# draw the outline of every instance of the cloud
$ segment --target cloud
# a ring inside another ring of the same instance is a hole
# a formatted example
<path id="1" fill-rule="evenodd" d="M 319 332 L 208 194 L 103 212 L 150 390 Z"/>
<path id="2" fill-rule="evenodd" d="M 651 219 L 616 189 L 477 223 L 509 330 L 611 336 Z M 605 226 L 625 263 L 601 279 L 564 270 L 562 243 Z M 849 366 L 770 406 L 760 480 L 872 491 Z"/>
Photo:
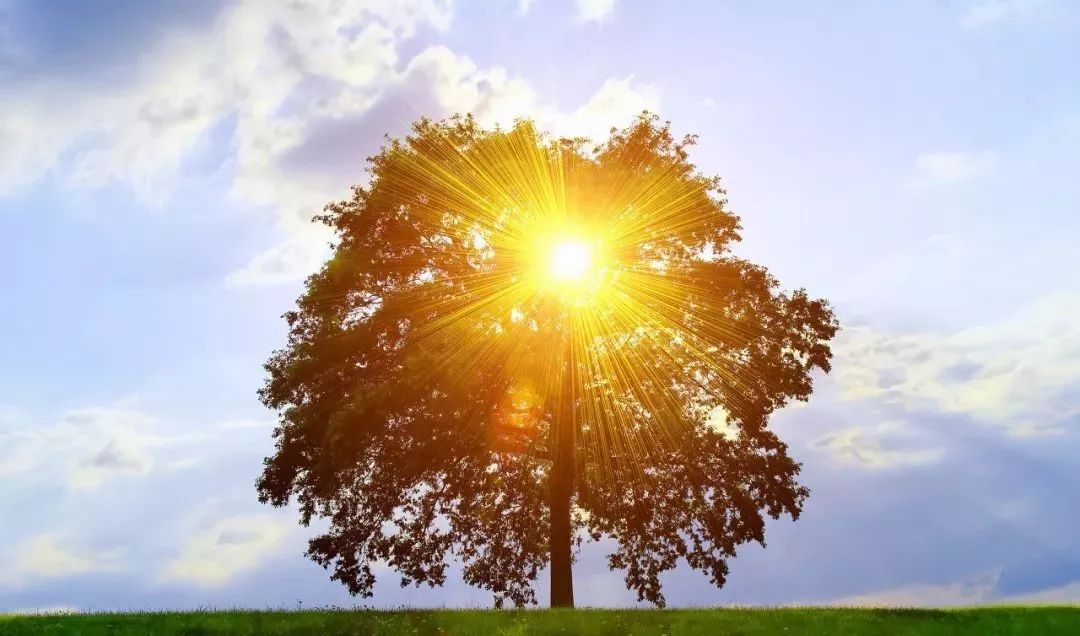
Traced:
<path id="1" fill-rule="evenodd" d="M 997 570 L 974 577 L 970 580 L 944 584 L 915 584 L 864 594 L 839 598 L 830 601 L 825 605 L 883 607 L 946 607 L 984 604 L 992 600 L 998 587 L 1002 571 Z"/>
<path id="2" fill-rule="evenodd" d="M 205 434 L 167 435 L 161 433 L 161 423 L 156 417 L 139 410 L 129 402 L 107 407 L 91 407 L 65 411 L 54 424 L 42 425 L 10 417 L 0 423 L 0 475 L 10 478 L 20 474 L 59 472 L 72 490 L 95 490 L 108 481 L 124 477 L 145 475 L 158 465 L 158 455 L 166 449 L 175 450 L 177 446 L 205 440 Z"/>
<path id="3" fill-rule="evenodd" d="M 1015 594 L 1005 594 L 1001 592 L 1002 569 L 992 571 L 972 576 L 965 580 L 940 584 L 912 584 L 874 592 L 830 600 L 824 605 L 878 607 L 954 607 L 979 605 L 1080 604 L 1080 581 L 1074 581 L 1063 585 Z"/>
<path id="4" fill-rule="evenodd" d="M 32 537 L 12 548 L 4 560 L 5 566 L 0 569 L 0 583 L 15 587 L 41 579 L 62 579 L 91 573 L 110 572 L 119 570 L 118 552 L 97 552 L 84 548 L 74 548 L 59 533 L 43 533 Z"/>
<path id="5" fill-rule="evenodd" d="M 956 185 L 966 183 L 987 172 L 993 166 L 995 158 L 992 152 L 973 153 L 946 151 L 922 153 L 916 158 L 910 184 L 913 188 L 922 189 L 938 186 Z"/>
<path id="6" fill-rule="evenodd" d="M 225 282 L 229 287 L 266 286 L 294 281 L 307 274 L 315 271 L 328 255 L 328 248 L 316 238 L 307 239 L 305 232 L 299 232 L 300 237 L 295 237 L 289 242 L 270 248 L 254 257 L 251 261 L 226 276 Z"/>
<path id="7" fill-rule="evenodd" d="M 979 28 L 1014 22 L 1026 22 L 1048 16 L 1059 9 L 1058 3 L 1052 0 L 979 0 L 968 7 L 961 18 L 961 25 L 970 28 Z"/>
<path id="8" fill-rule="evenodd" d="M 616 0 L 575 0 L 576 12 L 576 19 L 579 24 L 584 24 L 590 22 L 602 22 L 610 18 L 614 12 Z"/>
<path id="9" fill-rule="evenodd" d="M 254 202 L 279 208 L 286 233 L 292 231 L 296 216 L 307 217 L 321 205 L 329 185 L 310 175 L 304 180 L 278 180 L 273 161 L 298 140 L 308 118 L 348 108 L 361 108 L 375 98 L 398 62 L 397 45 L 423 28 L 446 29 L 450 18 L 449 3 L 430 0 L 391 2 L 368 0 L 275 3 L 241 0 L 223 9 L 212 24 L 198 33 L 174 33 L 161 38 L 157 46 L 141 53 L 133 81 L 103 85 L 36 76 L 19 84 L 7 83 L 0 91 L 0 193 L 23 186 L 50 172 L 69 186 L 94 187 L 116 181 L 129 184 L 149 200 L 159 199 L 168 193 L 183 158 L 199 138 L 227 117 L 235 116 L 234 154 L 235 192 Z M 358 149 L 357 166 L 362 164 L 365 149 Z M 309 199 L 313 189 L 320 199 Z"/>
<path id="10" fill-rule="evenodd" d="M 731 423 L 728 412 L 722 406 L 716 406 L 711 409 L 707 415 L 705 421 L 705 426 L 720 434 L 726 438 L 734 440 L 741 436 L 741 431 L 738 426 Z"/>
<path id="11" fill-rule="evenodd" d="M 295 214 L 285 216 L 292 240 L 261 253 L 226 279 L 230 285 L 268 285 L 297 280 L 317 268 L 327 255 L 326 236 L 306 222 L 307 214 L 318 205 L 339 197 L 362 176 L 362 157 L 374 153 L 386 131 L 404 132 L 413 113 L 441 116 L 457 112 L 471 112 L 483 126 L 510 126 L 516 118 L 528 116 L 555 134 L 596 138 L 604 137 L 612 126 L 626 124 L 638 112 L 659 107 L 659 93 L 655 86 L 636 84 L 632 77 L 608 80 L 582 106 L 566 113 L 542 102 L 529 85 L 500 68 L 480 69 L 471 60 L 443 47 L 429 47 L 413 58 L 400 75 L 387 83 L 377 100 L 364 109 L 335 112 L 334 116 L 314 117 L 301 124 L 302 131 L 291 146 L 281 148 L 265 165 L 262 176 L 243 186 L 262 189 L 273 182 L 280 191 L 278 201 L 294 201 Z M 315 183 L 327 175 L 335 177 L 323 184 Z"/>
<path id="12" fill-rule="evenodd" d="M 824 436 L 812 442 L 811 447 L 828 452 L 835 461 L 842 464 L 867 469 L 887 469 L 900 467 L 924 465 L 939 460 L 943 453 L 941 449 L 933 448 L 912 449 L 900 446 L 895 435 L 890 439 L 887 431 L 879 427 L 876 431 L 859 428 L 850 428 Z"/>
<path id="13" fill-rule="evenodd" d="M 986 325 L 947 333 L 892 333 L 855 325 L 844 330 L 836 344 L 835 376 L 842 398 L 853 401 L 872 400 L 900 406 L 912 412 L 926 411 L 963 414 L 979 422 L 999 426 L 1016 435 L 1057 433 L 1076 428 L 1080 415 L 1080 327 L 1074 318 L 1080 310 L 1080 293 L 1051 295 L 1017 309 L 1013 315 Z"/>
<path id="14" fill-rule="evenodd" d="M 1080 604 L 1080 579 L 1063 585 L 1005 597 L 1000 602 L 1004 604 Z"/>
<path id="15" fill-rule="evenodd" d="M 535 2 L 535 0 L 518 0 L 518 13 L 522 15 L 528 13 L 532 6 Z"/>
<path id="16" fill-rule="evenodd" d="M 227 584 L 237 575 L 256 569 L 281 543 L 288 533 L 287 524 L 281 518 L 264 515 L 226 517 L 217 521 L 210 527 L 193 535 L 179 556 L 167 563 L 160 576 L 163 581 L 187 583 L 203 587 L 215 587 Z"/>
<path id="17" fill-rule="evenodd" d="M 366 157 L 377 152 L 385 133 L 402 134 L 419 114 L 440 117 L 455 112 L 473 112 L 484 124 L 509 124 L 517 117 L 532 117 L 555 131 L 598 136 L 643 109 L 658 106 L 656 89 L 624 79 L 610 78 L 582 107 L 564 112 L 541 100 L 527 83 L 499 67 L 479 68 L 469 59 L 441 46 L 422 47 L 412 59 L 401 59 L 401 46 L 421 33 L 448 29 L 451 18 L 449 1 L 309 0 L 298 4 L 240 0 L 222 9 L 204 29 L 161 36 L 157 45 L 141 53 L 132 78 L 124 82 L 90 85 L 38 73 L 0 88 L 0 193 L 23 187 L 48 174 L 70 187 L 93 188 L 113 182 L 127 183 L 150 202 L 167 198 L 188 154 L 206 135 L 230 135 L 228 168 L 235 197 L 273 211 L 281 242 L 256 255 L 226 279 L 229 285 L 265 285 L 298 280 L 315 269 L 326 256 L 327 230 L 309 221 L 327 202 L 348 196 L 348 187 L 362 180 Z M 581 5 L 591 20 L 607 15 L 613 2 Z"/>
<path id="18" fill-rule="evenodd" d="M 612 126 L 620 126 L 628 124 L 632 117 L 645 110 L 656 110 L 660 102 L 659 89 L 653 84 L 635 84 L 633 76 L 620 79 L 608 79 L 585 104 L 568 114 L 549 116 L 543 122 L 555 133 L 565 135 L 575 135 L 598 139 L 605 137 Z"/>
<path id="19" fill-rule="evenodd" d="M 530 117 L 560 133 L 603 136 L 611 125 L 626 123 L 638 111 L 659 106 L 655 87 L 634 85 L 630 78 L 607 80 L 584 106 L 565 112 L 543 102 L 526 82 L 497 67 L 480 69 L 468 58 L 440 46 L 429 46 L 408 60 L 401 59 L 400 46 L 423 30 L 446 30 L 450 21 L 449 1 L 310 0 L 296 3 L 274 3 L 240 0 L 219 11 L 212 24 L 200 32 L 174 33 L 142 55 L 132 82 L 87 85 L 38 75 L 0 88 L 0 193 L 17 189 L 50 174 L 69 187 L 94 188 L 117 181 L 131 186 L 148 201 L 161 201 L 171 193 L 186 156 L 206 135 L 221 134 L 219 123 L 232 120 L 229 165 L 233 194 L 243 201 L 272 209 L 282 240 L 227 276 L 229 285 L 265 285 L 300 280 L 326 258 L 327 230 L 309 221 L 325 203 L 348 196 L 348 187 L 363 179 L 364 159 L 378 150 L 384 133 L 401 134 L 420 113 L 436 118 L 452 112 L 472 111 L 484 124 L 509 124 L 517 117 Z M 581 4 L 585 15 L 598 19 L 610 13 L 612 2 Z"/>

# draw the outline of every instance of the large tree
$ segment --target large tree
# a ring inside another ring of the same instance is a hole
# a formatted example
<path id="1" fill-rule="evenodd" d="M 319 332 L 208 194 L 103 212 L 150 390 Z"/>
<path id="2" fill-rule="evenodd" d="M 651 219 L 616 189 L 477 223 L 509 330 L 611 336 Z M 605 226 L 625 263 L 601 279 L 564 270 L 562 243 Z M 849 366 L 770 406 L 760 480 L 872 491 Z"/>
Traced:
<path id="1" fill-rule="evenodd" d="M 768 416 L 791 400 L 809 399 L 814 368 L 828 371 L 836 322 L 828 304 L 800 290 L 785 294 L 765 268 L 733 255 L 740 220 L 728 210 L 718 178 L 701 175 L 687 157 L 694 137 L 678 139 L 653 115 L 643 114 L 601 143 L 547 136 L 526 120 L 507 130 L 482 128 L 470 116 L 418 121 L 407 138 L 391 140 L 370 162 L 368 183 L 318 217 L 336 233 L 333 256 L 309 281 L 296 310 L 287 313 L 289 343 L 270 358 L 261 400 L 280 414 L 274 453 L 257 484 L 261 500 L 279 507 L 296 500 L 303 524 L 324 517 L 329 529 L 309 543 L 308 555 L 357 595 L 372 595 L 376 562 L 399 571 L 402 585 L 442 585 L 451 560 L 461 565 L 465 582 L 492 591 L 496 605 L 536 603 L 533 583 L 544 566 L 550 568 L 552 606 L 573 606 L 571 562 L 583 539 L 609 537 L 617 547 L 607 558 L 641 599 L 664 605 L 659 576 L 682 560 L 722 587 L 739 544 L 764 541 L 765 515 L 798 517 L 808 490 L 796 481 L 800 466 L 767 426 Z"/>

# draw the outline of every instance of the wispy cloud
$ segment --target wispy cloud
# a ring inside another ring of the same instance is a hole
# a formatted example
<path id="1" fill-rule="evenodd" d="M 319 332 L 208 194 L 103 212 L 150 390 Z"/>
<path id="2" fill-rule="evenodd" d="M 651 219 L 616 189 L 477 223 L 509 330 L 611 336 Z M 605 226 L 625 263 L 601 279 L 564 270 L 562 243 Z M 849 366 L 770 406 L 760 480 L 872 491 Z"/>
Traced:
<path id="1" fill-rule="evenodd" d="M 966 183 L 986 173 L 994 165 L 994 154 L 989 152 L 974 153 L 951 151 L 936 151 L 922 154 L 916 158 L 912 176 L 909 183 L 912 187 L 920 189 L 938 186 L 956 185 Z"/>
<path id="2" fill-rule="evenodd" d="M 1080 581 L 1073 581 L 1065 584 L 1019 593 L 1003 593 L 1001 589 L 1002 568 L 991 571 L 971 576 L 962 580 L 944 583 L 915 583 L 869 593 L 833 599 L 825 604 L 839 606 L 893 607 L 956 607 L 976 605 L 1080 604 Z"/>
<path id="3" fill-rule="evenodd" d="M 946 607 L 971 605 L 987 603 L 994 598 L 1001 576 L 1000 569 L 970 578 L 970 580 L 941 584 L 925 584 L 919 583 L 863 594 L 835 599 L 825 604 L 841 606 L 898 607 Z"/>
<path id="4" fill-rule="evenodd" d="M 1059 586 L 1046 588 L 1005 597 L 1000 602 L 1006 604 L 1066 604 L 1075 605 L 1080 604 L 1080 580 L 1076 580 Z"/>
<path id="5" fill-rule="evenodd" d="M 841 334 L 836 347 L 835 376 L 844 398 L 851 400 L 877 400 L 901 406 L 913 412 L 925 411 L 964 414 L 976 421 L 999 426 L 1019 436 L 1060 432 L 1080 426 L 1080 327 L 1073 318 L 1080 310 L 1080 294 L 1059 294 L 1020 307 L 1012 316 L 986 325 L 949 333 L 890 333 L 863 326 L 851 326 Z"/>
<path id="6" fill-rule="evenodd" d="M 602 22 L 611 18 L 615 11 L 616 0 L 575 0 L 576 8 L 576 19 L 578 23 L 583 24 L 591 22 Z"/>
<path id="7" fill-rule="evenodd" d="M 220 586 L 226 584 L 239 574 L 255 569 L 281 544 L 288 531 L 288 525 L 280 516 L 260 515 L 226 517 L 217 521 L 209 527 L 194 534 L 178 556 L 166 564 L 159 577 L 164 581 L 185 583 L 208 587 Z"/>
<path id="8" fill-rule="evenodd" d="M 885 469 L 923 465 L 937 461 L 942 457 L 943 451 L 939 448 L 919 448 L 911 447 L 911 442 L 903 440 L 902 436 L 892 435 L 878 427 L 867 429 L 854 427 L 826 435 L 814 441 L 810 447 L 827 452 L 837 463 L 867 469 Z"/>
<path id="9" fill-rule="evenodd" d="M 186 445 L 205 442 L 207 433 L 176 435 L 163 433 L 161 421 L 154 416 L 138 409 L 131 399 L 112 406 L 80 408 L 62 413 L 57 421 L 51 424 L 42 424 L 26 418 L 10 417 L 0 424 L 0 474 L 10 479 L 21 474 L 59 474 L 72 490 L 93 491 L 110 480 L 126 477 L 145 475 L 158 466 L 175 467 L 177 459 L 161 464 L 159 456 L 167 449 L 173 451 Z"/>
<path id="10" fill-rule="evenodd" d="M 112 572 L 122 569 L 118 551 L 100 552 L 84 547 L 75 546 L 67 537 L 55 532 L 49 532 L 36 535 L 12 547 L 4 560 L 5 565 L 0 570 L 0 585 L 16 587 L 41 579 L 61 579 L 93 573 Z"/>
<path id="11" fill-rule="evenodd" d="M 961 22 L 967 28 L 978 28 L 1014 22 L 1028 22 L 1042 17 L 1046 17 L 1060 9 L 1056 0 L 978 0 L 970 5 L 962 15 Z"/>

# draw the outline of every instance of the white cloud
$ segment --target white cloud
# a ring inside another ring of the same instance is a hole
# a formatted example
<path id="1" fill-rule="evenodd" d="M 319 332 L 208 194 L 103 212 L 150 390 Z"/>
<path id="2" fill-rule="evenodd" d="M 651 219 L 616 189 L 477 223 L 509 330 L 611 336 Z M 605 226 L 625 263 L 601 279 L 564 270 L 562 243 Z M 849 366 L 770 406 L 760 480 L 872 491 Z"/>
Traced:
<path id="1" fill-rule="evenodd" d="M 741 435 L 741 431 L 737 425 L 731 423 L 728 412 L 722 406 L 716 406 L 709 411 L 705 421 L 705 426 L 720 434 L 726 438 L 732 440 L 736 439 Z"/>
<path id="2" fill-rule="evenodd" d="M 1058 3 L 1054 0 L 978 0 L 970 5 L 961 18 L 962 25 L 969 28 L 979 28 L 1014 22 L 1027 22 L 1041 18 L 1048 17 L 1059 10 Z"/>
<path id="3" fill-rule="evenodd" d="M 535 0 L 518 0 L 518 13 L 523 15 L 527 13 L 535 2 Z"/>
<path id="4" fill-rule="evenodd" d="M 471 111 L 484 123 L 509 124 L 515 117 L 530 116 L 557 132 L 597 135 L 657 102 L 656 89 L 612 78 L 581 108 L 564 112 L 543 102 L 526 82 L 497 67 L 484 69 L 444 47 L 428 47 L 409 60 L 401 60 L 400 45 L 424 29 L 448 29 L 451 17 L 449 2 L 434 0 L 312 0 L 288 4 L 241 0 L 224 9 L 210 26 L 197 33 L 174 33 L 142 56 L 135 79 L 124 84 L 91 86 L 46 77 L 0 88 L 0 192 L 22 187 L 51 172 L 69 186 L 92 188 L 113 181 L 126 182 L 151 201 L 168 196 L 186 154 L 230 115 L 235 123 L 229 164 L 234 196 L 274 210 L 282 243 L 256 256 L 226 279 L 230 285 L 271 284 L 297 280 L 314 270 L 326 256 L 327 230 L 309 222 L 326 202 L 348 196 L 348 187 L 364 179 L 365 158 L 378 150 L 385 133 L 401 134 L 419 114 L 439 117 L 454 112 Z M 614 3 L 582 5 L 587 16 L 605 17 Z"/>
<path id="5" fill-rule="evenodd" d="M 236 115 L 235 165 L 237 193 L 254 202 L 268 204 L 281 210 L 283 230 L 291 234 L 299 216 L 305 220 L 325 202 L 326 185 L 314 177 L 281 180 L 273 169 L 276 158 L 301 139 L 306 121 L 315 115 L 351 106 L 360 107 L 374 99 L 398 62 L 397 45 L 425 26 L 445 30 L 451 18 L 448 3 L 435 0 L 398 1 L 365 0 L 277 3 L 242 0 L 224 9 L 214 24 L 199 34 L 174 34 L 143 55 L 136 81 L 114 86 L 86 85 L 48 79 L 0 89 L 0 140 L 0 192 L 27 184 L 65 160 L 64 181 L 72 185 L 92 187 L 111 181 L 126 181 L 151 200 L 167 194 L 181 160 L 194 143 L 228 115 Z M 359 166 L 368 149 L 357 149 Z M 316 203 L 309 199 L 313 189 L 319 197 Z"/>
<path id="6" fill-rule="evenodd" d="M 5 566 L 0 569 L 0 584 L 11 586 L 19 586 L 31 581 L 43 579 L 62 579 L 91 573 L 110 572 L 120 570 L 117 552 L 97 552 L 84 548 L 72 547 L 70 543 L 57 533 L 42 533 L 14 546 L 4 560 Z"/>
<path id="7" fill-rule="evenodd" d="M 282 3 L 241 0 L 223 9 L 211 26 L 198 33 L 175 33 L 142 56 L 135 81 L 110 86 L 77 84 L 48 78 L 0 88 L 0 192 L 22 187 L 50 172 L 69 186 L 93 188 L 114 181 L 126 182 L 152 202 L 168 197 L 185 155 L 229 115 L 235 119 L 230 164 L 233 194 L 247 202 L 272 208 L 282 240 L 227 277 L 229 285 L 261 285 L 300 280 L 326 258 L 327 231 L 309 220 L 326 202 L 346 198 L 349 187 L 364 178 L 364 159 L 378 150 L 384 133 L 401 134 L 420 113 L 439 118 L 451 112 L 471 111 L 484 123 L 508 124 L 518 117 L 531 117 L 561 133 L 604 135 L 612 124 L 624 124 L 639 110 L 658 107 L 657 89 L 612 78 L 584 106 L 565 112 L 543 102 L 525 81 L 498 67 L 484 69 L 442 46 L 433 46 L 404 61 L 400 46 L 423 29 L 447 29 L 451 18 L 448 0 L 312 0 Z M 596 20 L 609 14 L 613 2 L 581 3 L 582 14 Z"/>
<path id="8" fill-rule="evenodd" d="M 868 469 L 885 469 L 926 464 L 939 460 L 943 454 L 941 449 L 933 448 L 909 448 L 899 445 L 894 435 L 891 440 L 888 434 L 880 428 L 876 429 L 850 428 L 821 437 L 814 441 L 811 446 L 829 453 L 835 461 L 845 465 Z"/>
<path id="9" fill-rule="evenodd" d="M 937 186 L 956 185 L 968 182 L 984 174 L 993 166 L 995 158 L 991 152 L 972 153 L 949 151 L 938 151 L 920 154 L 915 160 L 913 174 L 910 180 L 910 186 L 917 188 L 927 188 Z"/>
<path id="10" fill-rule="evenodd" d="M 843 397 L 850 400 L 878 400 L 912 410 L 962 414 L 984 423 L 1000 426 L 1017 435 L 1055 433 L 1077 426 L 1080 410 L 1080 325 L 1074 318 L 1080 311 L 1080 294 L 1062 294 L 1044 298 L 1019 309 L 1010 317 L 982 326 L 949 333 L 890 333 L 857 326 L 844 329 L 835 348 L 835 377 Z"/>
<path id="11" fill-rule="evenodd" d="M 576 10 L 576 18 L 577 22 L 582 24 L 590 22 L 601 22 L 610 18 L 614 12 L 616 0 L 575 0 Z"/>
<path id="12" fill-rule="evenodd" d="M 166 435 L 161 432 L 161 423 L 157 418 L 139 410 L 129 402 L 107 407 L 92 407 L 66 411 L 54 424 L 42 425 L 14 418 L 0 423 L 0 475 L 10 478 L 22 474 L 59 471 L 69 487 L 75 490 L 95 490 L 108 480 L 148 474 L 158 463 L 158 455 L 166 449 L 174 450 L 178 445 L 205 440 L 205 435 Z M 185 463 L 175 459 L 165 467 L 180 468 Z"/>
<path id="13" fill-rule="evenodd" d="M 268 249 L 255 257 L 245 265 L 227 275 L 225 282 L 229 287 L 264 286 L 294 281 L 308 273 L 314 272 L 328 255 L 328 247 L 317 237 L 307 238 L 308 233 L 302 232 L 289 242 Z"/>
<path id="14" fill-rule="evenodd" d="M 660 102 L 659 89 L 654 85 L 649 84 L 643 85 L 634 83 L 633 76 L 620 79 L 608 79 L 592 97 L 583 105 L 569 114 L 551 116 L 546 120 L 541 120 L 556 134 L 585 136 L 595 140 L 605 138 L 612 126 L 620 126 L 628 124 L 633 117 L 645 110 L 656 110 Z"/>
<path id="15" fill-rule="evenodd" d="M 356 157 L 373 152 L 383 133 L 394 128 L 404 130 L 408 123 L 401 113 L 423 113 L 437 117 L 456 112 L 471 112 L 483 126 L 508 126 L 518 117 L 529 116 L 555 134 L 596 138 L 604 137 L 612 126 L 625 124 L 643 110 L 658 108 L 660 94 L 654 86 L 635 84 L 632 77 L 607 80 L 585 104 L 566 114 L 542 102 L 529 85 L 500 68 L 480 69 L 469 59 L 442 47 L 429 47 L 412 59 L 401 73 L 386 84 L 377 103 L 359 111 L 340 113 L 319 123 L 307 122 L 295 145 L 280 149 L 266 165 L 264 178 L 252 180 L 252 187 L 265 188 L 265 182 L 275 182 L 277 189 L 291 188 L 290 194 L 279 193 L 281 200 L 295 200 L 296 214 L 286 215 L 292 240 L 268 250 L 228 277 L 230 285 L 266 285 L 296 280 L 317 268 L 327 255 L 326 235 L 306 222 L 306 214 L 323 203 L 342 196 L 349 184 L 362 177 L 360 164 L 339 177 L 335 185 L 314 183 L 292 169 L 296 163 L 326 162 L 324 138 L 355 138 Z"/>
<path id="16" fill-rule="evenodd" d="M 214 587 L 226 584 L 239 574 L 255 569 L 263 562 L 267 554 L 272 553 L 281 543 L 288 531 L 288 526 L 282 518 L 265 515 L 227 517 L 216 522 L 210 527 L 193 535 L 180 555 L 166 565 L 160 576 L 163 581 L 187 583 L 205 587 Z"/>

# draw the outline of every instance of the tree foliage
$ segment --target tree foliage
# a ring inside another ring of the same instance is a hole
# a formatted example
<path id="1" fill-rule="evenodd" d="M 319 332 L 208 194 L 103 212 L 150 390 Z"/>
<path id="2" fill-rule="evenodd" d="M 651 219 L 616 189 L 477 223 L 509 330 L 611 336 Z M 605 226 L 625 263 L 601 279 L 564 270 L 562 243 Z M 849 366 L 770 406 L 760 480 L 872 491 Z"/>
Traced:
<path id="1" fill-rule="evenodd" d="M 354 188 L 352 199 L 331 204 L 319 218 L 336 233 L 333 256 L 308 282 L 295 310 L 288 312 L 289 342 L 269 359 L 261 400 L 280 414 L 275 451 L 257 484 L 261 500 L 279 507 L 296 501 L 304 524 L 325 517 L 329 530 L 310 541 L 308 554 L 356 595 L 371 596 L 375 579 L 372 563 L 383 562 L 401 574 L 401 585 L 443 584 L 450 561 L 460 563 L 465 582 L 492 591 L 497 605 L 536 603 L 532 584 L 548 559 L 547 513 L 552 421 L 558 408 L 568 409 L 576 423 L 574 517 L 575 539 L 611 537 L 617 546 L 608 560 L 641 599 L 664 605 L 659 576 L 683 560 L 722 587 L 739 544 L 764 541 L 765 517 L 798 516 L 809 491 L 796 481 L 799 465 L 767 425 L 769 415 L 792 400 L 809 399 L 814 369 L 828 371 L 836 322 L 827 303 L 800 290 L 785 294 L 765 268 L 733 255 L 740 220 L 727 210 L 719 179 L 700 175 L 687 156 L 694 137 L 678 139 L 653 115 L 645 114 L 594 148 L 586 140 L 549 138 L 526 120 L 507 130 L 481 128 L 470 116 L 416 123 L 407 138 L 390 141 L 370 162 L 370 185 Z M 581 224 L 605 237 L 607 268 L 595 298 L 579 303 L 545 293 L 530 282 L 530 242 L 540 228 L 564 222 Z"/>

